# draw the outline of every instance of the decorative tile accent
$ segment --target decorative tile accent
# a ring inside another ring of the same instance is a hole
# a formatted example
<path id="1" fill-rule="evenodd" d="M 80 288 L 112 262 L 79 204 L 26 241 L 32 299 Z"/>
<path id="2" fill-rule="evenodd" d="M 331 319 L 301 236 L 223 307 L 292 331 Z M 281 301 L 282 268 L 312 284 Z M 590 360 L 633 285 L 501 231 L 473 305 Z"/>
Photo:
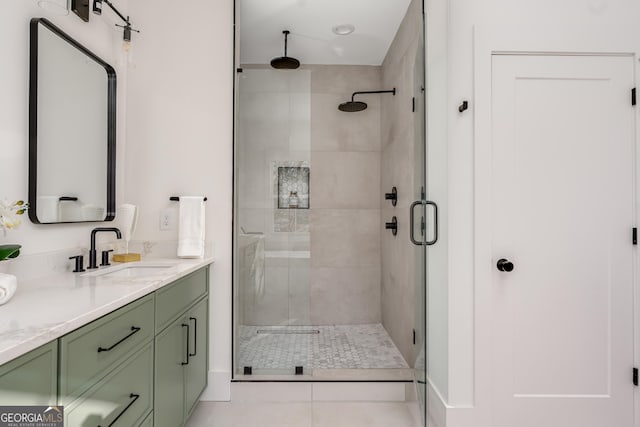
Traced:
<path id="1" fill-rule="evenodd" d="M 238 346 L 239 354 L 238 367 L 252 366 L 254 370 L 293 370 L 295 366 L 303 366 L 307 369 L 383 369 L 408 368 L 407 364 L 381 324 L 366 324 L 362 325 L 300 326 L 240 326 Z M 272 331 L 275 333 L 258 333 L 258 331 Z M 317 329 L 320 333 L 306 333 Z M 304 333 L 290 333 L 298 330 Z"/>
<path id="2" fill-rule="evenodd" d="M 280 166 L 278 169 L 278 209 L 309 209 L 309 167 Z"/>

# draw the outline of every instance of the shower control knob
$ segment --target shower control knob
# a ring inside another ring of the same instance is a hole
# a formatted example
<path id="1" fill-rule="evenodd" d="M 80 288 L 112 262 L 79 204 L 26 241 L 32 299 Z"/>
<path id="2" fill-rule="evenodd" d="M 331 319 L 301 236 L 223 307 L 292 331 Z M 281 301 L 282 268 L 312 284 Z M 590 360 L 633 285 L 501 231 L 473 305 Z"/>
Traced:
<path id="1" fill-rule="evenodd" d="M 497 261 L 497 269 L 502 272 L 509 272 L 513 271 L 514 267 L 514 264 L 506 259 L 502 258 Z"/>
<path id="2" fill-rule="evenodd" d="M 394 215 L 391 222 L 386 222 L 385 225 L 385 229 L 390 230 L 391 230 L 392 233 L 394 237 L 395 236 L 397 235 L 398 224 L 397 223 L 397 217 L 395 216 Z"/>

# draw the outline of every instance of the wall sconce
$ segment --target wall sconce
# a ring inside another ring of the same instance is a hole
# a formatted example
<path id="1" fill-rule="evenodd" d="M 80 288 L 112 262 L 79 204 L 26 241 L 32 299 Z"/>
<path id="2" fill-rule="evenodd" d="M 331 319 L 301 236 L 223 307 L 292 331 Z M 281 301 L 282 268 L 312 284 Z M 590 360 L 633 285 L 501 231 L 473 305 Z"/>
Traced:
<path id="1" fill-rule="evenodd" d="M 129 44 L 131 40 L 131 35 L 133 31 L 139 33 L 140 31 L 132 28 L 129 16 L 125 16 L 117 10 L 113 4 L 108 0 L 94 0 L 92 12 L 97 15 L 102 15 L 102 3 L 107 4 L 112 10 L 124 23 L 124 25 L 120 25 L 116 24 L 116 26 L 123 28 L 123 40 L 125 44 L 125 49 L 128 49 Z"/>

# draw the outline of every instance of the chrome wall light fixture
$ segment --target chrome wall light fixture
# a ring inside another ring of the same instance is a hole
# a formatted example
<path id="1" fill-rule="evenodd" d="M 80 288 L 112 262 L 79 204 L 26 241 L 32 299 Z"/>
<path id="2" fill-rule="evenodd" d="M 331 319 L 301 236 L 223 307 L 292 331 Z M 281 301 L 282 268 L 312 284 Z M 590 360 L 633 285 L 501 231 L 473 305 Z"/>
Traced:
<path id="1" fill-rule="evenodd" d="M 136 32 L 139 33 L 140 31 L 133 28 L 129 16 L 125 16 L 108 0 L 94 0 L 92 10 L 94 14 L 98 15 L 102 15 L 102 4 L 104 3 L 111 8 L 111 9 L 124 23 L 124 25 L 115 24 L 115 25 L 124 29 L 123 34 L 123 39 L 126 45 L 130 43 L 131 39 L 132 32 Z"/>

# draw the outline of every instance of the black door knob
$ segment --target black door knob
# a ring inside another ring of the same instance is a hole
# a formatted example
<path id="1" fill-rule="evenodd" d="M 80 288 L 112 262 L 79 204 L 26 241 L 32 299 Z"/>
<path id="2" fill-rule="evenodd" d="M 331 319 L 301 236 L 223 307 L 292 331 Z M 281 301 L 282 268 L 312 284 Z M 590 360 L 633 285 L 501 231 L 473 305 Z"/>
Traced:
<path id="1" fill-rule="evenodd" d="M 502 258 L 504 259 L 499 259 L 497 262 L 497 269 L 502 272 L 509 272 L 513 271 L 514 267 L 514 264 L 506 259 Z"/>

